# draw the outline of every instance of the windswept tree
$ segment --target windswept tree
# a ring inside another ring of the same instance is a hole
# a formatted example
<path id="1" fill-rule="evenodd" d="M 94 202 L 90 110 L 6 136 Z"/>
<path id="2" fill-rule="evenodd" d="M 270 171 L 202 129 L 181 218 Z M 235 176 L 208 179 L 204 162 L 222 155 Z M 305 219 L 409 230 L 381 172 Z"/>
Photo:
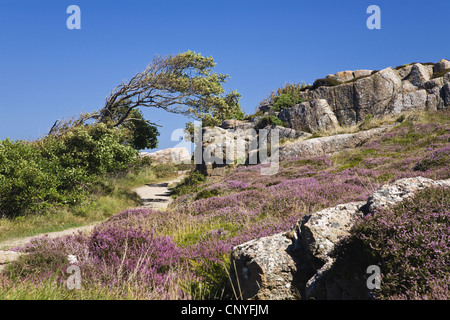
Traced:
<path id="1" fill-rule="evenodd" d="M 104 107 L 94 114 L 82 116 L 81 120 L 71 121 L 77 124 L 84 123 L 89 119 L 95 119 L 95 123 L 103 123 L 130 131 L 130 138 L 127 142 L 133 145 L 136 149 L 153 148 L 157 145 L 157 124 L 145 118 L 141 112 L 142 108 L 155 108 L 164 110 L 171 113 L 184 115 L 191 118 L 204 121 L 208 125 L 215 125 L 227 118 L 243 118 L 243 113 L 239 103 L 240 95 L 235 91 L 225 94 L 223 84 L 230 76 L 214 72 L 215 63 L 212 57 L 205 57 L 198 53 L 189 51 L 175 55 L 157 57 L 141 72 L 137 74 L 128 81 L 122 83 L 115 88 L 106 99 Z M 55 124 L 53 132 L 58 132 L 59 127 L 65 128 L 71 126 Z"/>

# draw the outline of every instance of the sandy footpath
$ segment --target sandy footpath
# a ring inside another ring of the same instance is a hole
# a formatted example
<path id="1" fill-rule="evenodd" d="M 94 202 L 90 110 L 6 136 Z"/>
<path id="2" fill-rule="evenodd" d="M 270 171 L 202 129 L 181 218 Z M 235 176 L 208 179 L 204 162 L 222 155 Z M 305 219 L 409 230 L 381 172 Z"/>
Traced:
<path id="1" fill-rule="evenodd" d="M 171 188 L 183 179 L 184 175 L 182 175 L 176 178 L 165 182 L 149 184 L 145 185 L 134 190 L 140 197 L 143 204 L 141 207 L 155 209 L 165 209 L 169 204 L 172 200 L 170 196 L 170 192 Z"/>
<path id="2" fill-rule="evenodd" d="M 61 231 L 45 233 L 33 236 L 27 237 L 8 240 L 4 241 L 5 242 L 0 242 L 0 250 L 3 250 L 16 247 L 22 246 L 30 241 L 35 238 L 46 236 L 50 238 L 55 238 L 68 235 L 78 234 L 78 232 L 87 233 L 93 230 L 95 226 L 100 223 L 95 223 L 95 224 L 79 227 L 69 229 Z"/>

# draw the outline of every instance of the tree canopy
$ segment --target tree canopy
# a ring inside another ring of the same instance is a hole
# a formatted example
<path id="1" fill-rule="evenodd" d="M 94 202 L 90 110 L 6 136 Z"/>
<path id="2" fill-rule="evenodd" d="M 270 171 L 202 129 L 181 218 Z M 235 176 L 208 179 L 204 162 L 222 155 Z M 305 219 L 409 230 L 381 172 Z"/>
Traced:
<path id="1" fill-rule="evenodd" d="M 97 112 L 87 115 L 83 115 L 77 120 L 66 123 L 55 124 L 50 133 L 54 134 L 85 122 L 90 119 L 95 119 L 96 124 L 105 123 L 114 127 L 128 130 L 131 136 L 127 141 L 137 149 L 153 148 L 157 146 L 158 125 L 145 118 L 141 112 L 142 108 L 158 108 L 174 114 L 181 114 L 196 120 L 201 120 L 206 126 L 219 124 L 223 120 L 232 118 L 241 119 L 244 115 L 239 103 L 240 95 L 235 90 L 226 94 L 223 85 L 229 77 L 228 75 L 214 72 L 213 69 L 216 65 L 212 57 L 206 57 L 192 51 L 188 51 L 174 55 L 155 57 L 151 63 L 141 72 L 114 88 L 106 99 L 104 107 Z"/>

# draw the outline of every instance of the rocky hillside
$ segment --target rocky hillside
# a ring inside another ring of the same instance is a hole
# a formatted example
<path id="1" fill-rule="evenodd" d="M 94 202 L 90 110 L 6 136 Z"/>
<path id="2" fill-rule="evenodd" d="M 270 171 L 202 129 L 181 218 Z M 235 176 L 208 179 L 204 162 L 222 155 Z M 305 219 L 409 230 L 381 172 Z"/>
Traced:
<path id="1" fill-rule="evenodd" d="M 300 101 L 304 102 L 278 110 L 270 100 L 261 104 L 259 115 L 251 117 L 246 121 L 227 120 L 219 127 L 203 128 L 202 152 L 213 155 L 197 168 L 208 176 L 223 176 L 227 166 L 237 163 L 252 163 L 250 156 L 267 147 L 258 140 L 258 135 L 261 129 L 267 129 L 269 142 L 274 129 L 282 141 L 297 140 L 295 144 L 284 145 L 279 150 L 281 159 L 297 156 L 311 156 L 325 154 L 360 145 L 365 141 L 386 131 L 388 126 L 368 131 L 315 140 L 305 140 L 320 132 L 336 132 L 343 128 L 359 124 L 369 119 L 379 119 L 408 112 L 441 110 L 450 107 L 450 60 L 443 59 L 436 63 L 414 63 L 394 68 L 389 67 L 379 71 L 367 70 L 344 71 L 316 80 L 312 86 L 305 86 L 297 92 Z M 238 146 L 237 141 L 244 141 L 243 146 Z M 227 154 L 227 149 L 235 151 Z M 254 163 L 261 161 L 255 157 Z"/>
<path id="2" fill-rule="evenodd" d="M 293 107 L 284 109 L 277 113 L 273 112 L 292 129 L 310 132 L 333 129 L 340 125 L 351 125 L 363 121 L 367 115 L 382 116 L 389 114 L 398 114 L 405 111 L 416 110 L 438 110 L 450 106 L 450 60 L 443 59 L 436 63 L 414 63 L 394 68 L 389 67 L 379 71 L 367 70 L 344 71 L 316 80 L 312 87 L 301 92 L 300 96 L 304 102 Z M 270 114 L 272 108 L 271 104 L 261 105 L 261 110 Z"/>
<path id="3" fill-rule="evenodd" d="M 384 185 L 371 194 L 366 201 L 352 202 L 314 212 L 304 216 L 290 231 L 284 232 L 250 241 L 233 248 L 231 255 L 231 265 L 236 266 L 231 269 L 234 286 L 240 288 L 243 299 L 273 300 L 300 299 L 329 299 L 333 300 L 350 299 L 364 300 L 373 297 L 373 292 L 367 287 L 368 274 L 364 272 L 336 272 L 340 269 L 349 269 L 348 262 L 337 261 L 334 251 L 344 238 L 350 236 L 350 231 L 358 220 L 381 209 L 390 209 L 397 204 L 413 196 L 425 188 L 442 187 L 450 193 L 450 179 L 435 181 L 421 177 L 400 179 L 390 184 Z M 363 265 L 366 269 L 370 265 Z"/>
<path id="4" fill-rule="evenodd" d="M 450 102 L 450 61 L 443 59 L 436 63 L 416 63 L 378 71 L 368 70 L 344 71 L 316 80 L 312 86 L 304 86 L 299 93 L 301 103 L 280 110 L 270 101 L 261 104 L 259 114 L 246 121 L 227 120 L 219 127 L 203 129 L 203 152 L 214 154 L 210 163 L 206 162 L 197 167 L 204 173 L 215 178 L 227 177 L 230 170 L 240 164 L 251 164 L 251 156 L 269 146 L 262 145 L 258 137 L 261 129 L 267 129 L 269 140 L 275 129 L 284 143 L 278 149 L 279 160 L 283 168 L 295 158 L 302 163 L 318 164 L 322 161 L 321 156 L 350 154 L 362 146 L 367 153 L 373 153 L 376 158 L 384 153 L 377 144 L 390 139 L 386 137 L 397 136 L 392 143 L 392 148 L 399 150 L 405 141 L 397 135 L 407 113 L 415 114 L 408 122 L 415 117 L 416 121 L 428 113 L 434 114 L 441 109 L 443 118 L 447 119 Z M 343 268 L 342 259 L 336 264 L 335 248 L 350 232 L 356 221 L 368 215 L 374 215 L 381 208 L 389 208 L 422 190 L 434 186 L 443 187 L 448 198 L 449 179 L 435 181 L 419 177 L 394 180 L 372 192 L 364 201 L 349 202 L 304 215 L 291 230 L 252 240 L 233 248 L 231 256 L 233 286 L 240 289 L 241 299 L 367 299 L 375 296 L 366 286 L 367 275 L 363 273 L 343 276 L 335 271 Z M 429 137 L 430 153 L 412 167 L 414 172 L 432 170 L 421 166 L 426 163 L 440 163 L 448 170 L 448 147 L 442 147 L 439 157 L 431 146 L 439 141 Z M 410 126 L 408 142 L 421 144 L 420 134 L 412 131 Z M 384 159 L 385 167 L 397 163 L 395 151 Z M 371 126 L 367 129 L 364 123 L 370 119 L 391 119 Z M 348 133 L 334 134 L 343 128 L 354 126 Z M 245 140 L 243 152 L 239 155 L 239 140 Z M 359 155 L 354 157 L 357 163 L 366 157 Z M 419 125 L 416 130 L 428 130 Z M 448 178 L 448 173 L 444 173 L 441 177 Z M 278 119 L 285 125 L 277 125 Z M 268 124 L 263 120 L 271 118 Z M 327 133 L 322 138 L 319 133 Z M 231 148 L 234 152 L 226 153 Z M 282 179 L 277 184 L 286 182 Z M 441 132 L 449 132 L 448 128 Z"/>

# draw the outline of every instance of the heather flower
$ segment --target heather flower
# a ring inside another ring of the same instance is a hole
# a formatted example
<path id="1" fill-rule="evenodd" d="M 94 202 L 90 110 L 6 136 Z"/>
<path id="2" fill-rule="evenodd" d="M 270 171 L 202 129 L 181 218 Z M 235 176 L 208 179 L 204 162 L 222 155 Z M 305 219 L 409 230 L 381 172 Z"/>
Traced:
<path id="1" fill-rule="evenodd" d="M 249 184 L 244 182 L 236 181 L 232 180 L 228 180 L 227 182 L 230 187 L 230 188 L 235 189 L 245 189 L 249 187 Z"/>
<path id="2" fill-rule="evenodd" d="M 360 246 L 353 246 L 359 249 L 352 254 L 360 257 L 364 254 L 367 260 L 359 263 L 363 265 L 377 264 L 381 266 L 382 274 L 382 288 L 377 294 L 379 298 L 388 299 L 436 299 L 443 298 L 443 292 L 448 293 L 448 286 L 450 274 L 450 205 L 449 190 L 444 188 L 435 188 L 422 190 L 413 198 L 408 199 L 393 208 L 377 211 L 365 217 L 352 231 L 352 237 L 344 245 L 352 249 L 352 243 L 362 242 Z M 348 270 L 348 274 L 352 274 L 352 270 Z M 343 257 L 343 253 L 338 257 Z"/>
<path id="3" fill-rule="evenodd" d="M 431 150 L 430 153 L 423 158 L 414 166 L 414 170 L 419 171 L 425 171 L 431 168 L 435 168 L 443 166 L 447 166 L 450 160 L 450 145 L 448 145 L 443 147 L 436 150 Z"/>

